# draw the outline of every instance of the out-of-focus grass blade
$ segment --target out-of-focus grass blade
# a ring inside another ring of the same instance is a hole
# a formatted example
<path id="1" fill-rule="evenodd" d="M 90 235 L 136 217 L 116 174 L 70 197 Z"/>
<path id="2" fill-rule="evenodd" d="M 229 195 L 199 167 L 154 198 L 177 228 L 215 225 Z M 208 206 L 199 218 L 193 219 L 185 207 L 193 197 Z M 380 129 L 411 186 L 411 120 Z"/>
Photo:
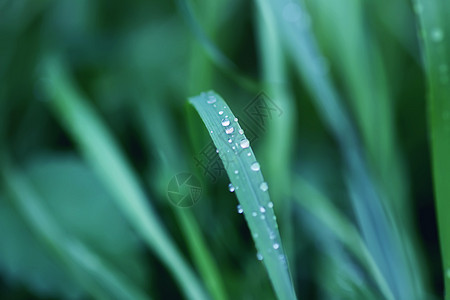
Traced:
<path id="1" fill-rule="evenodd" d="M 226 73 L 233 80 L 244 88 L 253 91 L 259 91 L 259 84 L 253 79 L 239 71 L 236 65 L 219 49 L 207 35 L 195 16 L 193 7 L 190 0 L 178 0 L 176 1 L 180 11 L 186 20 L 193 33 L 202 47 L 202 49 L 209 57 L 212 62 Z M 219 7 L 224 4 L 219 1 L 216 1 L 209 4 L 205 4 Z M 208 28 L 209 30 L 217 28 L 217 20 L 213 24 L 212 28 Z M 230 5 L 228 2 L 226 5 Z"/>
<path id="2" fill-rule="evenodd" d="M 48 83 L 44 88 L 49 96 L 56 115 L 77 143 L 82 153 L 115 198 L 117 204 L 129 221 L 147 244 L 170 271 L 187 297 L 191 299 L 207 299 L 202 286 L 195 275 L 182 257 L 174 243 L 154 212 L 141 187 L 138 180 L 112 136 L 95 111 L 82 97 L 73 84 L 62 62 L 56 58 L 48 58 L 44 63 Z"/>
<path id="3" fill-rule="evenodd" d="M 264 145 L 260 148 L 264 150 L 264 161 L 266 164 L 266 176 L 272 187 L 271 194 L 274 203 L 279 204 L 278 208 L 279 222 L 283 229 L 282 235 L 286 253 L 290 259 L 291 266 L 296 266 L 294 231 L 292 219 L 292 181 L 291 173 L 292 169 L 293 145 L 295 141 L 293 137 L 295 125 L 295 101 L 290 87 L 286 69 L 286 57 L 281 45 L 280 37 L 275 30 L 275 20 L 269 11 L 264 11 L 268 6 L 259 6 L 260 11 L 256 16 L 260 54 L 262 67 L 267 90 L 274 97 L 271 99 L 283 112 L 282 117 L 271 119 L 267 124 L 267 134 L 264 140 Z M 295 282 L 296 276 L 296 269 L 292 268 L 292 275 Z M 277 157 L 272 154 L 277 152 Z"/>
<path id="4" fill-rule="evenodd" d="M 273 210 L 273 204 L 270 200 L 268 186 L 263 177 L 259 165 L 244 133 L 233 113 L 222 98 L 217 94 L 211 91 L 189 99 L 190 103 L 195 107 L 207 128 L 223 162 L 228 175 L 231 181 L 230 190 L 236 192 L 240 205 L 239 209 L 244 215 L 251 232 L 258 251 L 258 258 L 263 260 L 275 291 L 279 299 L 295 299 L 295 293 L 291 278 L 287 261 L 281 241 L 275 216 Z"/>
<path id="5" fill-rule="evenodd" d="M 440 241 L 443 264 L 446 299 L 450 299 L 450 188 L 449 180 L 450 176 L 450 81 L 449 77 L 450 57 L 450 22 L 449 18 L 450 6 L 450 1 L 428 1 L 416 0 L 415 5 L 415 10 L 418 16 L 422 40 L 429 93 L 428 97 L 429 105 L 429 123 L 431 135 L 431 147 L 434 185 L 436 201 Z"/>
<path id="6" fill-rule="evenodd" d="M 39 239 L 48 245 L 49 249 L 63 262 L 73 275 L 87 291 L 93 296 L 100 299 L 108 299 L 116 297 L 123 299 L 150 299 L 109 266 L 97 255 L 93 252 L 80 241 L 61 230 L 57 223 L 46 209 L 42 201 L 28 182 L 27 178 L 21 174 L 21 172 L 12 168 L 8 161 L 2 160 L 2 167 L 0 170 L 0 176 L 7 190 L 14 200 L 14 204 L 18 211 L 23 217 L 26 222 Z"/>
<path id="7" fill-rule="evenodd" d="M 317 219 L 334 234 L 335 238 L 343 245 L 358 259 L 361 264 L 365 266 L 376 282 L 380 290 L 384 295 L 386 299 L 394 299 L 394 298 L 386 282 L 357 229 L 346 216 L 341 213 L 338 208 L 333 205 L 332 201 L 307 181 L 300 177 L 296 177 L 294 184 L 294 193 L 296 202 Z"/>
<path id="8" fill-rule="evenodd" d="M 271 12 L 276 21 L 276 28 L 292 58 L 305 84 L 313 98 L 315 104 L 323 120 L 338 142 L 347 168 L 346 173 L 347 184 L 357 219 L 368 247 L 387 282 L 395 298 L 404 299 L 414 299 L 413 295 L 414 281 L 410 273 L 400 247 L 401 238 L 396 231 L 384 209 L 376 187 L 372 179 L 364 157 L 356 131 L 348 115 L 324 65 L 324 59 L 311 32 L 309 16 L 300 2 L 286 0 L 278 1 L 265 1 L 257 0 L 258 5 L 267 7 L 264 11 Z"/>
<path id="9" fill-rule="evenodd" d="M 419 298 L 424 298 L 423 280 L 425 273 L 419 266 L 418 262 L 420 257 L 415 236 L 414 228 L 411 223 L 412 219 L 412 207 L 409 203 L 408 184 L 398 145 L 394 115 L 397 102 L 393 95 L 392 87 L 397 85 L 393 78 L 398 77 L 395 73 L 389 77 L 382 56 L 383 52 L 374 29 L 367 25 L 371 20 L 372 15 L 366 12 L 368 4 L 364 2 L 348 0 L 337 0 L 332 2 L 325 0 L 311 0 L 308 7 L 315 12 L 314 24 L 317 34 L 317 38 L 320 42 L 340 77 L 347 93 L 354 117 L 364 145 L 364 151 L 375 179 L 380 185 L 380 189 L 385 196 L 380 198 L 392 217 L 393 223 L 402 238 L 401 250 L 403 256 L 407 258 L 407 265 L 414 281 L 413 287 Z M 399 5 L 406 5 L 402 1 L 398 1 Z"/>
<path id="10" fill-rule="evenodd" d="M 170 122 L 170 118 L 166 111 L 158 104 L 154 103 L 153 105 L 139 101 L 136 104 L 138 107 L 136 114 L 145 137 L 144 139 L 148 146 L 156 151 L 160 157 L 158 166 L 153 166 L 158 170 L 159 176 L 163 179 L 164 187 L 162 188 L 155 187 L 154 180 L 150 181 L 153 189 L 159 191 L 162 199 L 166 197 L 167 189 L 167 183 L 171 176 L 183 170 L 187 170 L 186 159 L 182 154 L 175 130 Z M 193 260 L 194 266 L 198 269 L 199 273 L 212 297 L 217 300 L 224 300 L 228 298 L 224 287 L 222 278 L 216 263 L 205 240 L 200 227 L 193 213 L 189 210 L 181 208 L 175 208 L 174 212 Z"/>

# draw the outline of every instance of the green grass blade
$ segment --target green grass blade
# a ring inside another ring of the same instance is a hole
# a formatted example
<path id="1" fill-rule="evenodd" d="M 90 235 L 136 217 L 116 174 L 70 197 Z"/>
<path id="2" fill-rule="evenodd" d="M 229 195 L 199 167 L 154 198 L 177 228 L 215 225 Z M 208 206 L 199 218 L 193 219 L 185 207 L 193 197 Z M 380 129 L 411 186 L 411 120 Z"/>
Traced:
<path id="1" fill-rule="evenodd" d="M 320 223 L 330 230 L 339 242 L 347 248 L 359 261 L 368 271 L 372 275 L 380 290 L 386 299 L 394 299 L 387 283 L 381 273 L 365 243 L 357 229 L 347 217 L 339 211 L 333 202 L 306 180 L 298 176 L 295 181 L 294 188 L 294 193 L 296 202 L 313 216 L 318 219 Z"/>
<path id="2" fill-rule="evenodd" d="M 270 199 L 267 187 L 254 154 L 237 120 L 223 99 L 212 91 L 189 99 L 190 103 L 195 107 L 207 128 L 223 162 L 228 175 L 235 190 L 246 220 L 254 239 L 258 253 L 262 257 L 278 299 L 295 299 L 295 293 L 279 233 L 273 209 L 273 204 Z"/>
<path id="3" fill-rule="evenodd" d="M 449 182 L 450 174 L 450 85 L 449 77 L 450 55 L 450 23 L 448 16 L 450 1 L 421 1 L 415 1 L 415 9 L 419 19 L 420 25 L 429 93 L 428 97 L 430 114 L 429 121 L 431 136 L 431 146 L 434 186 L 436 201 L 438 224 L 443 264 L 446 299 L 450 299 L 450 220 L 448 216 L 450 212 L 450 186 Z"/>
<path id="4" fill-rule="evenodd" d="M 293 137 L 296 120 L 295 111 L 295 102 L 292 90 L 288 84 L 289 81 L 286 70 L 286 56 L 282 48 L 280 39 L 275 30 L 275 20 L 265 6 L 259 5 L 260 12 L 256 16 L 260 54 L 264 77 L 266 84 L 266 88 L 272 96 L 272 101 L 283 110 L 283 116 L 279 118 L 274 118 L 267 122 L 267 131 L 262 148 L 264 151 L 264 161 L 266 165 L 266 176 L 268 181 L 273 186 L 271 194 L 274 203 L 281 206 L 278 211 L 280 224 L 283 228 L 282 236 L 284 241 L 286 254 L 290 257 L 290 262 L 292 266 L 296 265 L 294 230 L 292 219 L 292 184 L 291 174 L 293 162 L 293 152 L 295 140 Z M 292 276 L 296 281 L 296 269 L 292 268 Z M 276 158 L 272 153 L 277 153 Z"/>
<path id="5" fill-rule="evenodd" d="M 67 267 L 69 271 L 82 286 L 93 296 L 100 299 L 107 299 L 118 297 L 121 299 L 150 299 L 119 273 L 109 266 L 100 256 L 93 252 L 81 241 L 60 229 L 57 222 L 47 210 L 40 197 L 35 191 L 26 177 L 18 170 L 13 168 L 8 162 L 3 160 L 0 175 L 4 185 L 14 201 L 14 205 L 18 211 L 23 217 L 29 227 L 42 242 L 46 244 L 59 260 Z"/>
<path id="6" fill-rule="evenodd" d="M 175 129 L 171 125 L 170 118 L 166 111 L 158 104 L 151 104 L 140 102 L 138 104 L 137 118 L 144 134 L 144 140 L 147 144 L 148 148 L 153 150 L 158 153 L 159 158 L 152 167 L 158 170 L 159 177 L 163 178 L 164 187 L 159 186 L 154 180 L 147 180 L 150 184 L 152 189 L 158 191 L 161 198 L 167 198 L 167 183 L 173 175 L 188 169 L 186 163 L 187 159 L 180 152 L 180 141 L 176 138 Z M 208 246 L 203 235 L 200 224 L 197 221 L 192 211 L 181 208 L 174 208 L 175 215 L 186 244 L 191 254 L 192 260 L 212 298 L 218 300 L 224 300 L 228 298 L 225 289 L 222 277 L 219 271 L 217 264 L 212 255 L 211 250 Z"/>
<path id="7" fill-rule="evenodd" d="M 49 83 L 44 88 L 49 96 L 56 115 L 77 143 L 82 153 L 115 198 L 117 204 L 129 221 L 154 253 L 168 268 L 186 296 L 191 299 L 207 299 L 202 286 L 182 256 L 152 208 L 137 178 L 113 137 L 94 110 L 83 98 L 77 90 L 62 62 L 56 59 L 48 59 L 44 64 Z"/>

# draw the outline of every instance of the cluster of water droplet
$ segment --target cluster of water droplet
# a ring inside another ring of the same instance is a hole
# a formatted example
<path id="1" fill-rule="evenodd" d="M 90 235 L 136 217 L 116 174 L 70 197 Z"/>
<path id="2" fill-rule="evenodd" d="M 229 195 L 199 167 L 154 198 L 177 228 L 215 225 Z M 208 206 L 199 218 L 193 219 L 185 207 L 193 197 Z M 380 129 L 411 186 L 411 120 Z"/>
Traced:
<path id="1" fill-rule="evenodd" d="M 237 154 L 237 149 L 248 149 L 250 146 L 250 141 L 244 136 L 244 131 L 239 127 L 237 118 L 233 118 L 234 124 L 224 112 L 221 108 L 218 112 L 218 114 L 223 117 L 220 124 L 222 125 L 228 138 L 228 143 L 232 144 L 232 148 Z M 257 211 L 252 211 L 251 216 L 258 217 L 262 220 L 266 220 L 266 213 L 267 209 L 273 209 L 273 203 L 268 201 L 267 208 L 261 205 Z M 206 98 L 207 103 L 216 107 L 217 98 L 212 94 L 208 94 Z M 250 166 L 250 170 L 253 172 L 260 172 L 260 164 L 255 160 Z M 263 192 L 268 192 L 268 183 L 264 181 L 259 185 L 259 189 Z M 229 191 L 232 192 L 236 191 L 240 187 L 234 186 L 231 182 L 228 187 Z M 279 250 L 280 246 L 278 242 L 274 241 L 271 247 L 275 250 Z M 244 210 L 240 204 L 236 206 L 238 214 L 243 214 Z M 273 231 L 269 233 L 270 240 L 275 240 L 276 236 Z M 263 256 L 258 251 L 257 256 L 257 260 L 263 260 Z M 248 157 L 252 156 L 252 152 L 248 150 L 247 155 Z M 253 237 L 254 239 L 258 238 L 258 234 L 254 232 Z M 234 174 L 238 176 L 239 171 L 235 169 Z M 238 142 L 233 143 L 235 138 L 239 138 Z M 276 219 L 272 213 L 274 221 Z M 239 129 L 236 131 L 234 126 Z M 218 148 L 215 152 L 219 153 Z M 226 109 L 225 105 L 222 109 Z M 238 133 L 237 137 L 234 135 Z M 284 255 L 281 255 L 284 259 Z M 228 153 L 230 150 L 227 150 Z"/>

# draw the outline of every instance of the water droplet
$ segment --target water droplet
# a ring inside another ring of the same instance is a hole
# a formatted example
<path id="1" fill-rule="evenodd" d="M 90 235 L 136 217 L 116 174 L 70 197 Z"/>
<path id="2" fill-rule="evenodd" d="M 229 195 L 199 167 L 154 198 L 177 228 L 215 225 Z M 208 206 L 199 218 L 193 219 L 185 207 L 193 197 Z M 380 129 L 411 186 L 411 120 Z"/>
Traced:
<path id="1" fill-rule="evenodd" d="M 279 244 L 277 243 L 275 243 L 274 242 L 273 247 L 275 250 L 279 249 Z"/>
<path id="2" fill-rule="evenodd" d="M 263 213 L 267 212 L 266 211 L 264 207 L 262 205 L 260 208 L 260 212 Z"/>
<path id="3" fill-rule="evenodd" d="M 240 145 L 242 149 L 243 148 L 244 149 L 249 147 L 249 143 L 248 139 L 244 139 L 240 141 Z"/>
<path id="4" fill-rule="evenodd" d="M 234 132 L 234 128 L 232 127 L 227 127 L 229 128 L 225 128 L 227 129 L 225 130 L 227 134 L 232 134 Z"/>
<path id="5" fill-rule="evenodd" d="M 265 215 L 262 215 L 260 216 L 261 220 L 265 220 L 266 216 L 265 218 Z"/>
<path id="6" fill-rule="evenodd" d="M 257 216 L 257 213 L 256 212 L 252 212 L 252 216 L 255 217 Z"/>
<path id="7" fill-rule="evenodd" d="M 272 230 L 269 235 L 269 238 L 272 240 L 274 240 L 276 236 L 274 232 Z"/>
<path id="8" fill-rule="evenodd" d="M 251 156 L 251 152 L 249 152 L 248 151 L 247 156 Z"/>
<path id="9" fill-rule="evenodd" d="M 235 150 L 237 148 L 234 146 L 232 146 L 232 149 Z"/>
<path id="10" fill-rule="evenodd" d="M 223 111 L 219 111 L 219 115 L 223 115 L 224 112 Z"/>
<path id="11" fill-rule="evenodd" d="M 253 238 L 258 238 L 259 234 L 258 236 L 258 233 L 253 233 Z"/>
<path id="12" fill-rule="evenodd" d="M 235 169 L 234 174 L 238 174 L 239 172 L 240 171 L 236 170 Z"/>
<path id="13" fill-rule="evenodd" d="M 234 120 L 236 122 L 238 122 L 238 118 L 235 117 Z"/>
<path id="14" fill-rule="evenodd" d="M 239 129 L 239 132 L 242 136 L 244 133 L 243 129 Z"/>
<path id="15" fill-rule="evenodd" d="M 232 139 L 230 139 L 232 138 L 228 139 L 228 143 L 232 143 Z"/>
<path id="16" fill-rule="evenodd" d="M 440 42 L 442 41 L 444 37 L 444 33 L 443 33 L 442 29 L 438 28 L 434 28 L 431 33 L 431 37 L 434 42 Z"/>
<path id="17" fill-rule="evenodd" d="M 209 96 L 207 102 L 208 104 L 212 104 L 216 102 L 216 98 L 213 96 Z"/>
<path id="18" fill-rule="evenodd" d="M 255 171 L 259 171 L 260 170 L 260 166 L 258 162 L 254 162 L 251 166 L 251 170 Z"/>
<path id="19" fill-rule="evenodd" d="M 227 118 L 223 119 L 221 123 L 223 127 L 230 125 L 230 123 L 229 119 L 225 119 Z"/>
<path id="20" fill-rule="evenodd" d="M 241 214 L 243 213 L 243 210 L 240 204 L 239 206 L 238 204 L 237 209 L 238 213 Z"/>
<path id="21" fill-rule="evenodd" d="M 266 192 L 268 190 L 268 186 L 267 182 L 262 182 L 260 185 L 260 189 L 264 192 Z"/>
<path id="22" fill-rule="evenodd" d="M 268 205 L 269 208 L 273 208 L 273 202 L 269 202 Z"/>
<path id="23" fill-rule="evenodd" d="M 219 149 L 216 149 L 216 153 L 219 153 Z"/>
<path id="24" fill-rule="evenodd" d="M 256 255 L 258 260 L 261 261 L 263 260 L 263 257 L 261 253 L 260 255 L 259 251 Z"/>
<path id="25" fill-rule="evenodd" d="M 228 187 L 229 187 L 229 191 L 232 192 L 236 191 L 235 190 L 235 188 L 232 184 L 231 182 Z"/>
<path id="26" fill-rule="evenodd" d="M 211 130 L 210 132 L 212 135 L 213 131 L 213 130 Z"/>

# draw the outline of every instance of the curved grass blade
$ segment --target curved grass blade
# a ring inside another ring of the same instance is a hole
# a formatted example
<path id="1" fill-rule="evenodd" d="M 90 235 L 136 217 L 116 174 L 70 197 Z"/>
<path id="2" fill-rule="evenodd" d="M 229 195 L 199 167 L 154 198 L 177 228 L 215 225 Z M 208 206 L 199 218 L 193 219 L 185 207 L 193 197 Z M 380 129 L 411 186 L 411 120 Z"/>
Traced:
<path id="1" fill-rule="evenodd" d="M 450 173 L 450 82 L 449 74 L 450 58 L 450 22 L 447 15 L 450 10 L 450 1 L 422 1 L 416 0 L 415 5 L 415 10 L 418 15 L 420 25 L 429 93 L 428 100 L 429 104 L 429 123 L 431 135 L 431 146 L 434 186 L 439 232 L 444 274 L 445 292 L 445 299 L 450 299 L 450 219 L 448 215 L 450 211 L 450 187 L 449 183 Z"/>
<path id="2" fill-rule="evenodd" d="M 230 190 L 235 190 L 240 206 L 251 232 L 258 251 L 258 258 L 263 260 L 276 294 L 282 300 L 296 298 L 286 257 L 283 249 L 273 208 L 268 192 L 268 186 L 263 177 L 259 165 L 244 133 L 233 113 L 222 98 L 217 94 L 211 91 L 189 99 L 190 103 L 195 107 L 207 128 L 223 162 L 231 183 Z"/>
<path id="3" fill-rule="evenodd" d="M 44 88 L 50 99 L 56 115 L 78 145 L 83 155 L 99 176 L 114 197 L 119 208 L 154 253 L 165 265 L 178 283 L 186 297 L 190 299 L 207 299 L 202 285 L 180 253 L 178 249 L 151 206 L 139 181 L 113 137 L 94 110 L 78 91 L 71 79 L 63 63 L 59 59 L 49 59 L 44 64 L 49 81 Z"/>

